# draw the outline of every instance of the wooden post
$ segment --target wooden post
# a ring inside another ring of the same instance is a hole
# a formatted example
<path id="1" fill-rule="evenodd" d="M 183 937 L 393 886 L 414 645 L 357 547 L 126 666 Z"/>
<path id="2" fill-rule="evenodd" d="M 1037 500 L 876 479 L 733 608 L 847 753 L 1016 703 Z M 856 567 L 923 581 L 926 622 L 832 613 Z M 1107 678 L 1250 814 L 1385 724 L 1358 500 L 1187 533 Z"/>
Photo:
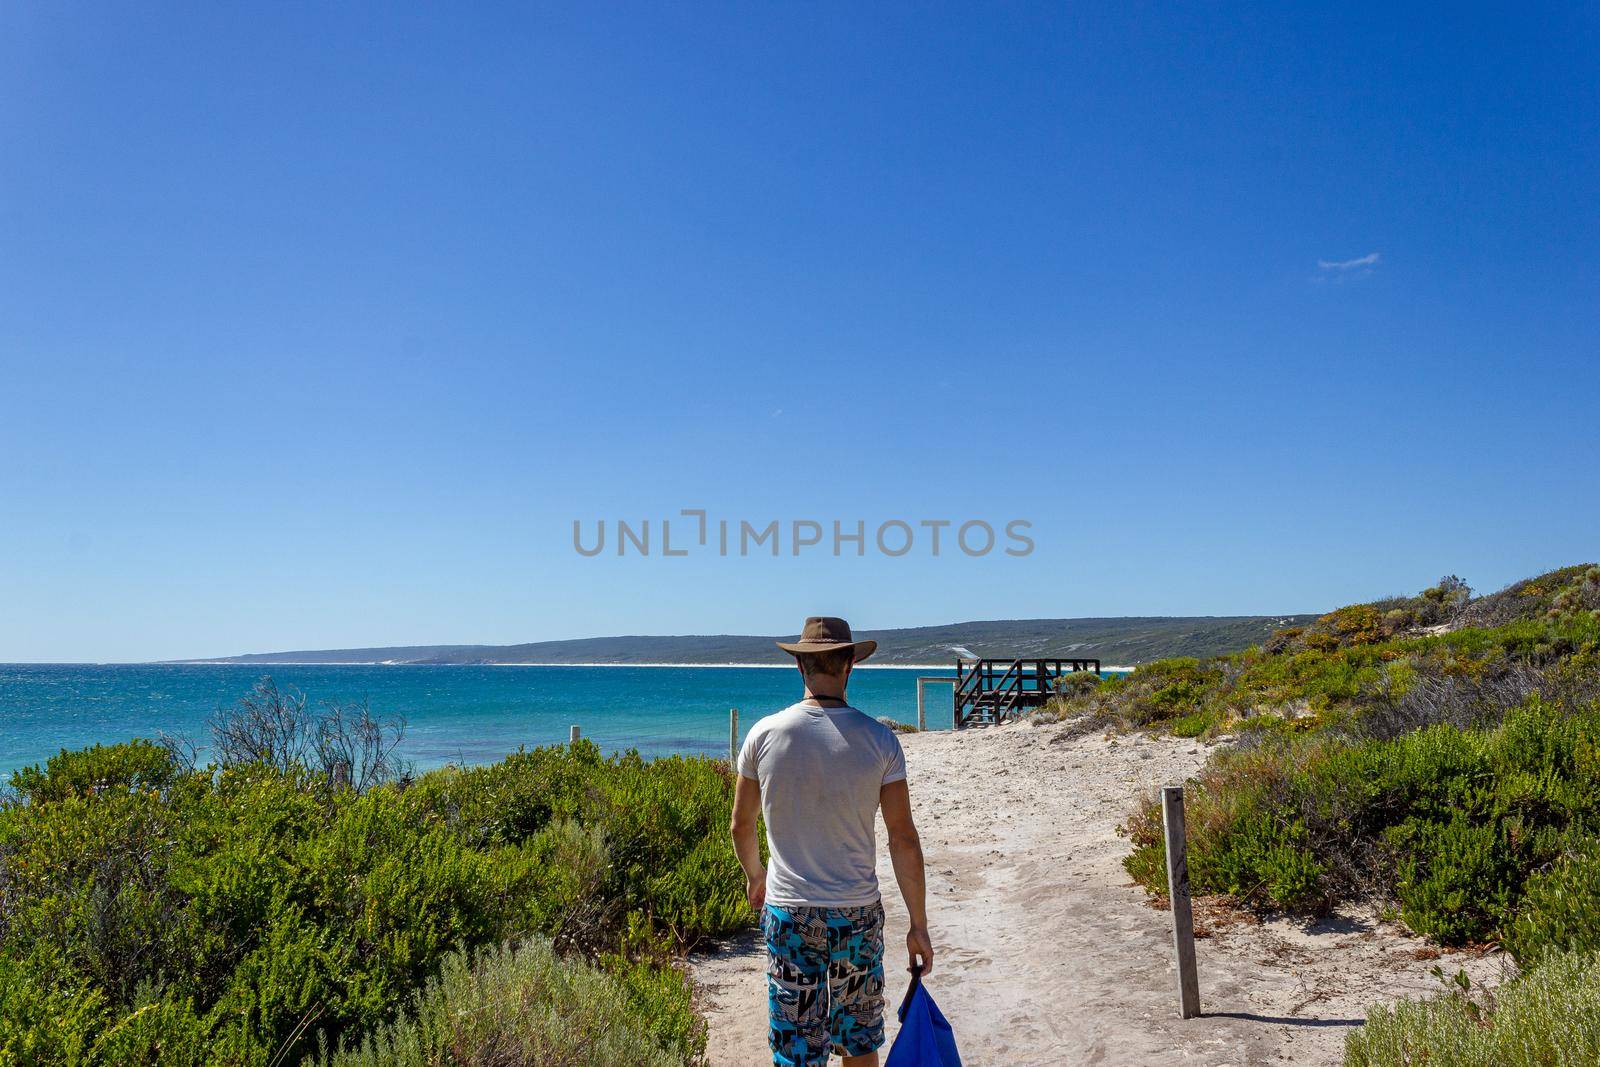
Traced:
<path id="1" fill-rule="evenodd" d="M 570 726 L 569 735 L 569 745 L 574 744 L 580 739 L 581 733 L 579 725 L 574 724 Z"/>
<path id="2" fill-rule="evenodd" d="M 953 687 L 952 714 L 953 718 L 952 731 L 958 731 L 962 729 L 963 725 L 961 713 L 961 700 L 960 695 L 963 687 L 964 679 L 962 669 L 962 661 L 958 655 L 955 662 L 956 683 Z"/>
<path id="3" fill-rule="evenodd" d="M 730 766 L 736 768 L 738 759 L 739 710 L 735 707 L 730 709 L 729 760 Z"/>
<path id="4" fill-rule="evenodd" d="M 919 731 L 926 731 L 925 686 L 923 679 L 919 679 L 917 686 L 917 726 Z"/>
<path id="5" fill-rule="evenodd" d="M 1182 786 L 1167 786 L 1162 789 L 1163 815 L 1167 869 L 1177 967 L 1180 1017 L 1186 1019 L 1200 1016 L 1200 1007 L 1189 883 L 1186 855 L 1186 832 L 1184 808 L 1184 790 Z"/>

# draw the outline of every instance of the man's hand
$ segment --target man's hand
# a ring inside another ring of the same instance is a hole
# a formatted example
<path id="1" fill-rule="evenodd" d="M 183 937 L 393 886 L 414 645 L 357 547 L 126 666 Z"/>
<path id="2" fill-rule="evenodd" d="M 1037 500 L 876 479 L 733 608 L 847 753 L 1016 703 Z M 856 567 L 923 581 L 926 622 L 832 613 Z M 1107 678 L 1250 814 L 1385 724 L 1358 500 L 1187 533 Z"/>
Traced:
<path id="1" fill-rule="evenodd" d="M 907 946 L 910 965 L 910 969 L 916 969 L 920 958 L 921 969 L 920 973 L 924 978 L 932 972 L 934 955 L 930 936 L 926 927 L 913 926 L 907 936 Z"/>
<path id="2" fill-rule="evenodd" d="M 766 893 L 766 873 L 764 869 L 757 876 L 747 876 L 747 885 L 746 889 L 747 899 L 752 909 L 759 912 L 764 904 Z"/>

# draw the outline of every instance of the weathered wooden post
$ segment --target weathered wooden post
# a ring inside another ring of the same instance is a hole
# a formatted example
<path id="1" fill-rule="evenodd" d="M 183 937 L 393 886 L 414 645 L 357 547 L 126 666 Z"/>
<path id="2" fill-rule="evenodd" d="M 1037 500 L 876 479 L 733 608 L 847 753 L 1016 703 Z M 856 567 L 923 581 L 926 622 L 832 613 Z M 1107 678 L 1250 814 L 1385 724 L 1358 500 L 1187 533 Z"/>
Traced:
<path id="1" fill-rule="evenodd" d="M 730 709 L 729 748 L 729 765 L 736 768 L 738 759 L 738 729 L 739 710 L 735 707 Z"/>
<path id="2" fill-rule="evenodd" d="M 917 686 L 917 726 L 919 731 L 926 731 L 925 690 L 925 684 L 923 679 L 919 678 Z"/>
<path id="3" fill-rule="evenodd" d="M 1200 1016 L 1200 1008 L 1190 893 L 1186 856 L 1186 831 L 1184 807 L 1184 790 L 1182 786 L 1167 786 L 1162 789 L 1163 816 L 1167 870 L 1177 968 L 1180 1017 L 1186 1019 Z"/>
<path id="4" fill-rule="evenodd" d="M 964 682 L 962 670 L 962 661 L 958 655 L 955 662 L 956 682 L 952 689 L 952 730 L 958 731 L 963 728 L 961 712 L 961 694 Z"/>
<path id="5" fill-rule="evenodd" d="M 580 728 L 578 724 L 571 724 L 569 732 L 569 745 L 576 744 L 580 738 L 581 734 Z"/>

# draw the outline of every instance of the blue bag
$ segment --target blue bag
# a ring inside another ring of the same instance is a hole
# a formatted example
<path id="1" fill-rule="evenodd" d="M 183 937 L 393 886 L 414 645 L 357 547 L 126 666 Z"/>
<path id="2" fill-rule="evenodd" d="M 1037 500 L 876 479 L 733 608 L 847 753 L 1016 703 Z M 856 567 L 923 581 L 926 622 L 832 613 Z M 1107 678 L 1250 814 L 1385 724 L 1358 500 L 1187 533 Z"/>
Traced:
<path id="1" fill-rule="evenodd" d="M 961 1067 L 961 1060 L 955 1044 L 952 1027 L 921 983 L 921 967 L 915 967 L 907 994 L 898 1011 L 901 1027 L 887 1058 L 885 1067 Z"/>

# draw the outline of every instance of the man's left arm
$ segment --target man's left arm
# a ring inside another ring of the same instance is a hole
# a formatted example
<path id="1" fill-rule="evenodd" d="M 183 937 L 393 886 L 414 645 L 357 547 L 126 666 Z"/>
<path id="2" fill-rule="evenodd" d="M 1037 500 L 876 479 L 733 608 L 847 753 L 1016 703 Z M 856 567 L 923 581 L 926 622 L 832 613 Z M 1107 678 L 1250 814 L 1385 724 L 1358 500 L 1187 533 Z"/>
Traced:
<path id="1" fill-rule="evenodd" d="M 740 774 L 737 779 L 730 830 L 735 851 L 746 877 L 747 887 L 747 898 L 752 908 L 759 911 L 764 903 L 766 891 L 766 872 L 761 861 L 756 831 L 761 807 L 760 785 L 758 781 Z"/>
<path id="2" fill-rule="evenodd" d="M 880 787 L 880 806 L 888 836 L 888 845 L 893 869 L 905 903 L 910 921 L 907 943 L 910 966 L 924 975 L 931 974 L 934 954 L 926 911 L 925 864 L 920 838 L 914 825 L 908 787 L 903 776 Z"/>

